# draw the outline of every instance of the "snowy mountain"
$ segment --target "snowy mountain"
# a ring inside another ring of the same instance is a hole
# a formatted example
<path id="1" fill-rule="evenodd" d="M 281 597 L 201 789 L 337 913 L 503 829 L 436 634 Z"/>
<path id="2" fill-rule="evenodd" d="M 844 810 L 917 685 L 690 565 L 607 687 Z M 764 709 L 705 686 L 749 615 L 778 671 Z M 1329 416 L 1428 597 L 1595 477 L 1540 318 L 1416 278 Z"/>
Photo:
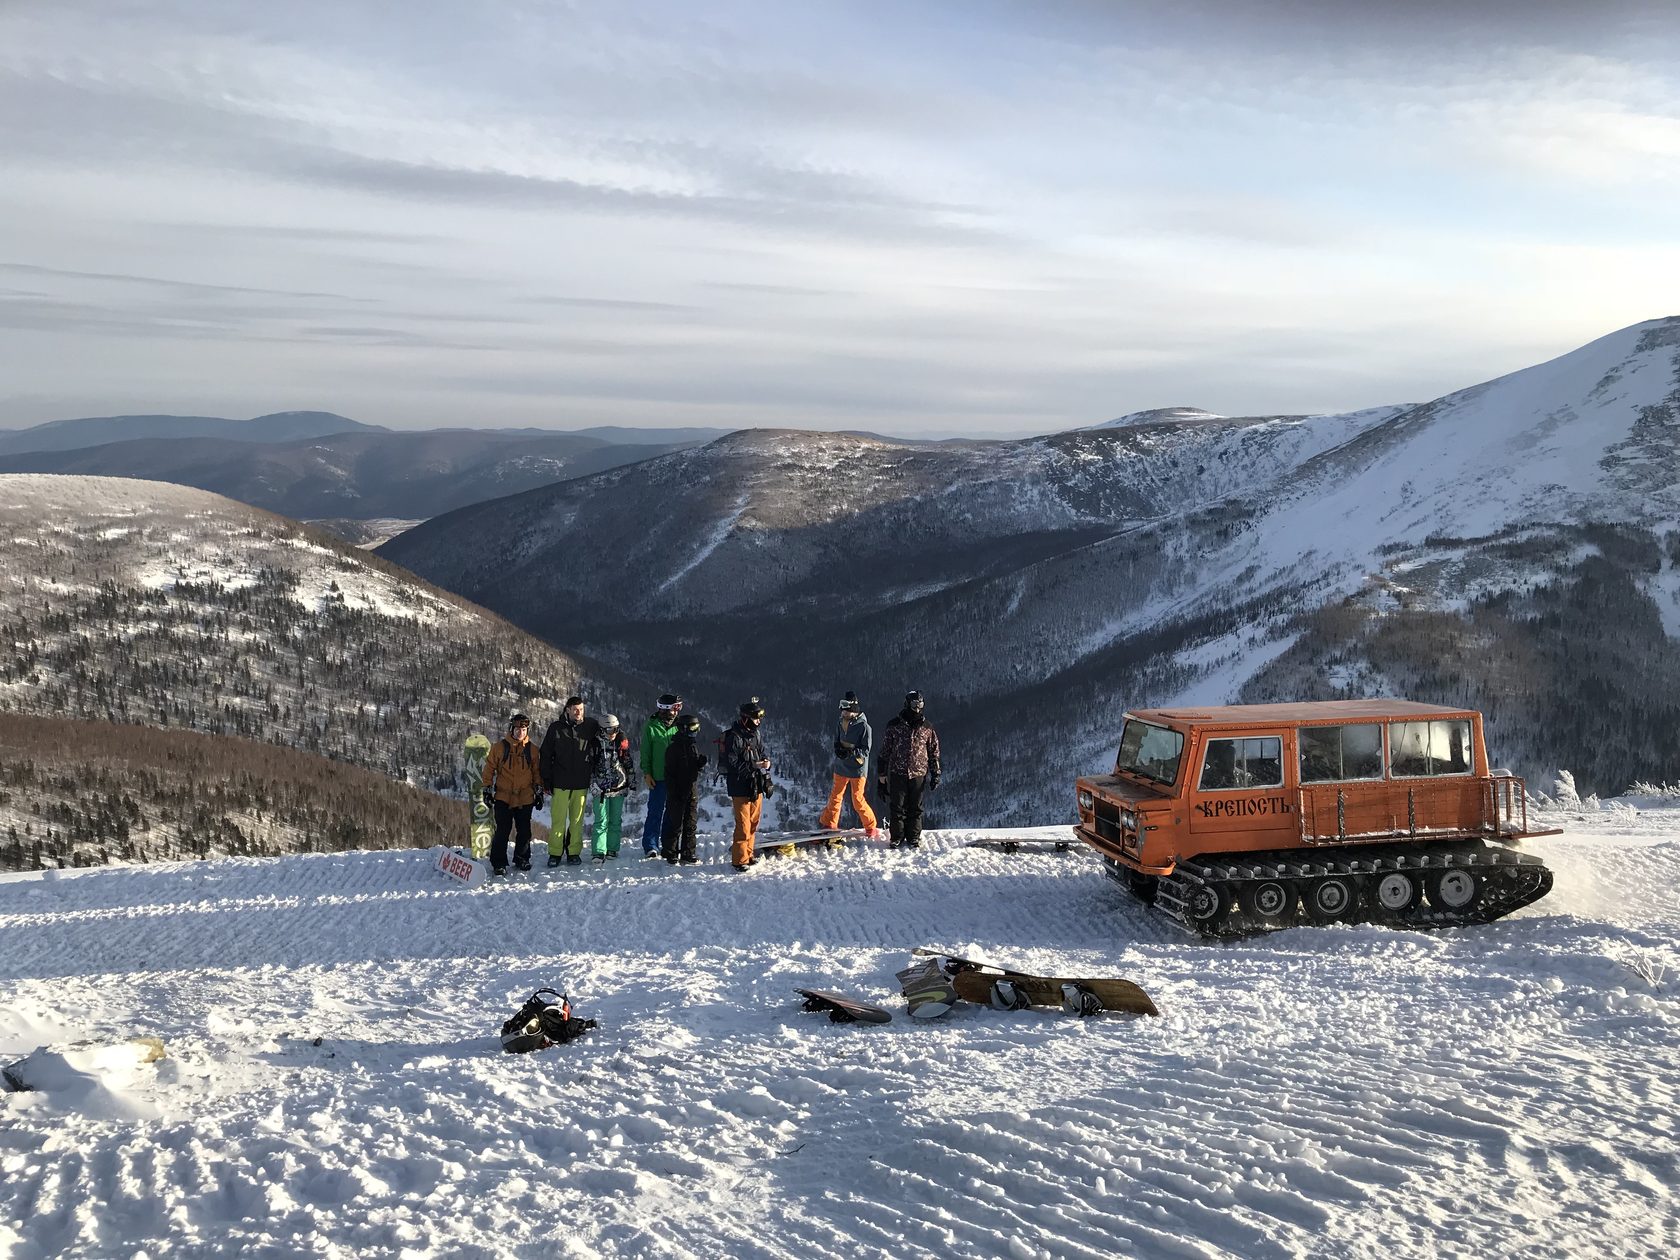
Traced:
<path id="1" fill-rule="evenodd" d="M 119 479 L 0 475 L 0 638 L 11 648 L 0 661 L 0 711 L 78 717 L 244 737 L 316 753 L 416 783 L 453 782 L 464 735 L 473 730 L 500 732 L 510 711 L 523 707 L 541 726 L 574 689 L 602 707 L 657 693 L 629 675 L 561 653 L 482 611 L 328 535 L 232 501 L 178 486 Z"/>
<path id="2" fill-rule="evenodd" d="M 131 415 L 72 419 L 53 421 L 20 430 L 0 431 L 0 456 L 37 451 L 63 451 L 141 439 L 210 439 L 239 442 L 280 442 L 352 432 L 379 432 L 384 430 L 328 412 L 297 411 L 268 414 L 241 421 L 217 417 L 162 415 Z"/>
<path id="3" fill-rule="evenodd" d="M 291 439 L 217 436 L 138 439 L 69 450 L 42 450 L 0 456 L 0 472 L 38 472 L 129 477 L 189 485 L 295 518 L 415 519 L 648 458 L 674 448 L 669 444 L 609 443 L 592 436 L 542 431 L 448 430 L 394 432 L 361 428 L 356 431 Z"/>
<path id="4" fill-rule="evenodd" d="M 1657 799 L 1547 820 L 1569 830 L 1532 846 L 1559 874 L 1545 900 L 1487 927 L 1424 933 L 1360 926 L 1293 929 L 1218 947 L 1186 938 L 1105 881 L 1087 853 L 1002 856 L 941 832 L 908 856 L 869 846 L 728 872 L 717 835 L 694 870 L 625 863 L 468 892 L 433 872 L 427 852 L 326 855 L 0 876 L 0 1067 L 33 1053 L 38 1089 L 0 1096 L 0 1252 L 15 1260 L 123 1255 L 813 1257 L 1262 1257 L 1268 1260 L 1669 1256 L 1680 1226 L 1673 1084 L 1680 1071 L 1680 811 Z M 893 975 L 922 944 L 1049 973 L 1127 975 L 1151 993 L 1159 1018 L 1003 1011 L 964 1003 L 932 1023 L 907 1018 Z M 580 1041 L 517 1057 L 500 1052 L 499 1025 L 539 985 L 559 986 L 599 1028 Z M 837 988 L 890 1009 L 887 1026 L 842 1025 L 800 1010 L 795 987 Z M 159 1037 L 167 1057 L 150 1063 L 126 1039 Z"/>
<path id="5" fill-rule="evenodd" d="M 1148 419 L 1015 442 L 899 443 L 842 435 L 759 431 L 440 517 L 390 542 L 380 553 L 558 643 L 676 680 L 722 707 L 745 693 L 765 696 L 793 762 L 819 774 L 834 697 L 852 687 L 885 719 L 909 686 L 924 690 L 953 754 L 942 808 L 961 823 L 1058 816 L 1074 774 L 1110 762 L 1119 708 L 1154 703 L 1394 693 L 1488 710 L 1496 758 L 1533 773 L 1573 763 L 1593 790 L 1616 792 L 1634 778 L 1661 778 L 1679 741 L 1680 534 L 1675 533 L 1680 319 L 1629 327 L 1560 359 L 1426 403 L 1320 417 Z M 503 582 L 479 563 L 475 539 L 495 527 L 521 577 Z M 1593 628 L 1580 608 L 1613 609 L 1610 625 Z M 1633 722 L 1605 722 L 1625 701 Z"/>
<path id="6" fill-rule="evenodd" d="M 1150 409 L 1133 413 L 1088 427 L 1094 429 L 1131 427 L 1137 425 L 1199 423 L 1222 419 L 1220 415 L 1197 408 L 1179 406 Z"/>

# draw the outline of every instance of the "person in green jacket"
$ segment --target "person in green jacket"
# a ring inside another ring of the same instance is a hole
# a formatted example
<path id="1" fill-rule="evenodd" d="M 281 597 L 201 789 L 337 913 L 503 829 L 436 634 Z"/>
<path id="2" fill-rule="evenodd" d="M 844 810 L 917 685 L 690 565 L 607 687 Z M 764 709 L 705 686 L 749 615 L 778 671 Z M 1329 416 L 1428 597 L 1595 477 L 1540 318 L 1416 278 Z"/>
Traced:
<path id="1" fill-rule="evenodd" d="M 683 701 L 676 694 L 666 693 L 659 697 L 656 710 L 647 720 L 641 733 L 639 763 L 648 795 L 642 842 L 645 858 L 661 857 L 661 840 L 666 799 L 665 768 L 665 752 L 676 732 Z"/>

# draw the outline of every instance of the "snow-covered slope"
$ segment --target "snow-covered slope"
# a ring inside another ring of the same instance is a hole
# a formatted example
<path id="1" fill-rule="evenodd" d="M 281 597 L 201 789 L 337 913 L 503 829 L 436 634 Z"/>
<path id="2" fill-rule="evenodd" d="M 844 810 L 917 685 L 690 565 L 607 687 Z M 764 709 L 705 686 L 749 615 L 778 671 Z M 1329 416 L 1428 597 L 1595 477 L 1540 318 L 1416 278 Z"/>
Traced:
<path id="1" fill-rule="evenodd" d="M 484 611 L 324 533 L 205 492 L 167 484 L 103 478 L 0 475 L 0 625 L 7 651 L 0 659 L 0 708 L 25 713 L 92 718 L 244 736 L 319 753 L 422 784 L 453 775 L 466 732 L 499 731 L 515 707 L 542 721 L 585 680 L 593 704 L 619 707 L 628 676 L 586 666 Z"/>
<path id="2" fill-rule="evenodd" d="M 1559 873 L 1555 892 L 1532 908 L 1488 927 L 1424 934 L 1359 927 L 1297 929 L 1219 947 L 1188 941 L 1112 888 L 1085 853 L 1002 856 L 940 833 L 910 857 L 867 846 L 729 872 L 716 836 L 693 871 L 635 863 L 465 893 L 432 873 L 426 853 L 339 855 L 0 878 L 0 1062 L 46 1043 L 159 1035 L 171 1056 L 154 1067 L 84 1065 L 73 1090 L 0 1096 L 0 1249 L 10 1260 L 142 1253 L 427 1257 L 524 1253 L 690 1257 L 1305 1257 L 1670 1256 L 1680 1222 L 1674 1080 L 1680 1072 L 1680 810 L 1618 808 L 1562 818 L 1569 833 L 1535 845 Z M 892 975 L 924 943 L 1041 970 L 1131 975 L 1160 1003 L 1158 1020 L 960 1007 L 931 1025 L 906 1018 Z M 497 1026 L 534 987 L 557 983 L 602 1027 L 581 1042 L 522 1058 L 499 1053 Z M 898 1012 L 884 1027 L 841 1026 L 799 1011 L 795 986 L 840 987 Z"/>

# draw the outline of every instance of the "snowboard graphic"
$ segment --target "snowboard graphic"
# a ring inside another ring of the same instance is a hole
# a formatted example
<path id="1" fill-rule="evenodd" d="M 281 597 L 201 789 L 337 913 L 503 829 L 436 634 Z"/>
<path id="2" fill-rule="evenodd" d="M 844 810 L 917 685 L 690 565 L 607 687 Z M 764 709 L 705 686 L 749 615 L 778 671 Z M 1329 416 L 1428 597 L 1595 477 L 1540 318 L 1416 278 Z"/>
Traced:
<path id="1" fill-rule="evenodd" d="M 436 851 L 435 870 L 461 883 L 470 889 L 480 887 L 489 875 L 487 863 L 473 859 L 463 850 L 440 845 Z"/>
<path id="2" fill-rule="evenodd" d="M 470 810 L 469 845 L 471 856 L 480 861 L 487 860 L 494 831 L 493 810 L 483 801 L 482 778 L 490 747 L 490 741 L 482 734 L 474 733 L 464 741 L 468 799 Z"/>
<path id="3" fill-rule="evenodd" d="M 832 1021 L 845 1023 L 858 1022 L 881 1024 L 891 1021 L 891 1014 L 884 1009 L 827 991 L 796 989 L 796 993 L 805 998 L 802 1010 L 827 1013 Z"/>
<path id="4" fill-rule="evenodd" d="M 948 1012 L 959 998 L 939 959 L 929 958 L 912 964 L 896 973 L 911 1016 L 918 1019 L 933 1018 Z"/>

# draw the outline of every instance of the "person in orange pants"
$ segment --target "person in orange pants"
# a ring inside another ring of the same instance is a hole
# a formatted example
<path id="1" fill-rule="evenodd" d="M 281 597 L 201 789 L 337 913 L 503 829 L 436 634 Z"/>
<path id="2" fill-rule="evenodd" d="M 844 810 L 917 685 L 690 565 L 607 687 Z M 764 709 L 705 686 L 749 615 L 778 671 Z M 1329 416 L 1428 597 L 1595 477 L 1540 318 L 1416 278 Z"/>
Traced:
<path id="1" fill-rule="evenodd" d="M 766 711 L 754 696 L 740 706 L 739 715 L 724 736 L 722 762 L 733 810 L 734 830 L 731 858 L 734 869 L 740 873 L 755 863 L 754 844 L 762 808 L 762 797 L 771 791 L 771 763 L 759 729 Z"/>
<path id="2" fill-rule="evenodd" d="M 856 694 L 848 690 L 840 704 L 840 717 L 834 745 L 835 760 L 831 793 L 819 820 L 819 827 L 826 830 L 838 830 L 844 801 L 849 797 L 859 825 L 871 839 L 878 834 L 877 820 L 865 797 L 869 758 L 872 747 L 872 732 Z"/>

